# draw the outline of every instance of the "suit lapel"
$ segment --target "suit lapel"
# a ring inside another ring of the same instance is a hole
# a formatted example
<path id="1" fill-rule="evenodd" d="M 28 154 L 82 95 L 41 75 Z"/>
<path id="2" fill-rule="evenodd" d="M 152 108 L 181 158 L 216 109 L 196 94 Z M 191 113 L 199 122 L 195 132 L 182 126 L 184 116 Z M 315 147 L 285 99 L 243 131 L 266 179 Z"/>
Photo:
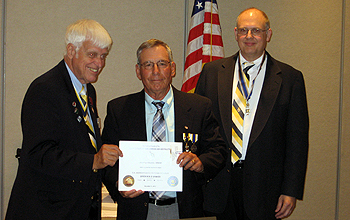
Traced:
<path id="1" fill-rule="evenodd" d="M 274 106 L 279 93 L 280 88 L 282 83 L 282 78 L 278 75 L 281 71 L 276 62 L 270 55 L 266 52 L 268 56 L 267 64 L 264 82 L 259 101 L 254 120 L 254 123 L 251 132 L 248 148 L 252 145 L 261 132 L 265 126 Z"/>
<path id="2" fill-rule="evenodd" d="M 145 104 L 145 91 L 143 90 L 138 93 L 135 94 L 137 98 L 133 99 L 133 98 L 128 101 L 128 108 L 130 123 L 129 122 L 130 127 L 130 131 L 133 131 L 140 136 L 141 140 L 147 141 L 146 127 Z"/>
<path id="3" fill-rule="evenodd" d="M 86 142 L 86 146 L 90 145 L 91 146 L 91 150 L 95 151 L 95 149 L 91 143 L 86 124 L 85 124 L 82 112 L 77 95 L 76 94 L 71 80 L 67 69 L 65 65 L 64 60 L 62 60 L 59 65 L 59 70 L 62 76 L 66 86 L 68 94 L 67 99 L 70 104 L 72 108 L 72 114 L 74 114 L 76 119 L 78 123 L 78 129 L 75 131 L 81 133 L 76 135 L 81 135 L 85 137 Z M 92 119 L 96 133 L 100 130 L 96 130 L 97 123 L 96 122 L 96 116 L 91 112 Z M 100 134 L 98 133 L 98 135 L 96 135 L 97 146 L 98 148 L 101 146 L 102 142 L 100 138 Z M 77 114 L 75 109 L 79 109 Z M 87 88 L 87 89 L 91 91 L 91 89 Z M 89 102 L 89 97 L 88 100 Z"/>
<path id="4" fill-rule="evenodd" d="M 234 72 L 234 68 L 236 61 L 238 53 L 234 55 L 225 60 L 222 64 L 221 70 L 219 70 L 218 75 L 218 95 L 219 109 L 221 117 L 222 123 L 226 137 L 231 137 L 232 135 L 231 128 L 232 130 L 232 106 L 231 102 L 232 98 L 232 89 Z M 227 143 L 231 143 L 231 138 L 229 138 Z"/>
<path id="5" fill-rule="evenodd" d="M 182 141 L 183 137 L 182 136 L 185 126 L 191 127 L 191 125 L 185 124 L 193 120 L 188 120 L 187 117 L 188 117 L 187 112 L 191 110 L 190 108 L 187 108 L 187 105 L 181 104 L 186 102 L 187 101 L 183 99 L 182 94 L 178 90 L 173 87 L 172 87 L 174 94 L 174 99 L 175 119 L 175 141 L 177 142 Z"/>
<path id="6" fill-rule="evenodd" d="M 102 142 L 100 134 L 100 121 L 97 120 L 99 120 L 96 105 L 93 100 L 96 100 L 96 94 L 91 91 L 95 91 L 94 90 L 91 84 L 87 84 L 88 98 L 88 104 L 91 117 L 91 119 L 93 123 L 95 134 L 97 149 L 98 151 L 100 148 L 101 145 L 102 147 Z"/>
<path id="7" fill-rule="evenodd" d="M 193 124 L 188 124 L 193 121 L 190 113 L 192 106 L 185 103 L 187 102 L 182 93 L 173 87 L 174 99 L 175 119 L 175 141 L 178 142 L 182 142 L 183 140 L 183 132 L 188 129 L 184 127 L 191 128 Z"/>

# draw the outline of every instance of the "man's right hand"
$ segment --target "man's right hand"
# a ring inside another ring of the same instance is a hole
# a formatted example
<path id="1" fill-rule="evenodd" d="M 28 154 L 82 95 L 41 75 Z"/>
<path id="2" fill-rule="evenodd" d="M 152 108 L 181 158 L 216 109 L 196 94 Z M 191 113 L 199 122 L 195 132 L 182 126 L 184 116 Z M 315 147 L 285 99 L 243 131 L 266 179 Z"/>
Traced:
<path id="1" fill-rule="evenodd" d="M 134 190 L 126 191 L 119 191 L 119 193 L 123 196 L 121 197 L 128 198 L 134 198 L 138 196 L 139 196 L 145 192 L 141 190 L 137 190 L 133 189 Z"/>
<path id="2" fill-rule="evenodd" d="M 100 149 L 94 156 L 93 166 L 92 168 L 93 170 L 102 169 L 109 165 L 110 166 L 114 166 L 116 162 L 119 158 L 123 156 L 123 154 L 122 152 L 117 145 L 104 144 Z"/>

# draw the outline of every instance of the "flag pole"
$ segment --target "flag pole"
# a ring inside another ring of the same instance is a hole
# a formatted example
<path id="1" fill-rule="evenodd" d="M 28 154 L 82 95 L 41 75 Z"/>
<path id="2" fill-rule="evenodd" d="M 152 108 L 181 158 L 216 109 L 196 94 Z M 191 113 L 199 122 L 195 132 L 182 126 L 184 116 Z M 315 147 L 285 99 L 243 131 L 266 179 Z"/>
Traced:
<path id="1" fill-rule="evenodd" d="M 188 34 L 187 36 L 188 30 L 188 20 L 189 4 L 189 0 L 185 0 L 184 15 L 184 40 L 183 45 L 184 43 L 183 49 L 184 47 L 183 54 L 183 67 L 185 66 L 186 58 L 187 48 Z M 184 76 L 184 72 L 183 70 L 182 77 Z"/>

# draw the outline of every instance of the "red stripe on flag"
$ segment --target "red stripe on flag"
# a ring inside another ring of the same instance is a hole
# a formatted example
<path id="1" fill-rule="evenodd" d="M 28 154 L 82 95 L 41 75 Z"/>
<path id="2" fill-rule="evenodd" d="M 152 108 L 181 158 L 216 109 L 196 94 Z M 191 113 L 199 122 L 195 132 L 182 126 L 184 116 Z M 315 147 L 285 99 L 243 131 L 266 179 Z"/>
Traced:
<path id="1" fill-rule="evenodd" d="M 203 39 L 203 44 L 211 45 L 210 44 L 212 41 L 212 45 L 222 46 L 223 48 L 223 44 L 222 37 L 220 35 L 216 35 L 204 34 Z"/>
<path id="2" fill-rule="evenodd" d="M 185 70 L 190 66 L 195 63 L 202 59 L 202 48 L 199 49 L 190 54 L 186 57 L 185 66 Z"/>
<path id="3" fill-rule="evenodd" d="M 204 23 L 210 23 L 220 25 L 219 19 L 219 15 L 217 14 L 212 14 L 209 12 L 205 12 L 204 17 Z"/>
<path id="4" fill-rule="evenodd" d="M 196 75 L 187 80 L 182 86 L 181 91 L 188 92 L 189 92 L 194 89 L 196 85 L 199 78 L 200 74 L 196 74 Z M 194 92 L 193 90 L 192 92 Z"/>
<path id="5" fill-rule="evenodd" d="M 189 33 L 188 39 L 188 43 L 197 38 L 203 35 L 204 23 L 202 23 L 192 28 L 191 29 Z"/>

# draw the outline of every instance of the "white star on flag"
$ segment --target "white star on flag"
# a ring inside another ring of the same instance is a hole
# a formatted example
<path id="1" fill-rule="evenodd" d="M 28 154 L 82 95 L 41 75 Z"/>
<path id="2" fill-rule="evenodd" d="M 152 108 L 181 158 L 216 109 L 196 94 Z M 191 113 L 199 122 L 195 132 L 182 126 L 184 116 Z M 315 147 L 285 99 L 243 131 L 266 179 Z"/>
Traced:
<path id="1" fill-rule="evenodd" d="M 202 4 L 202 2 L 197 2 L 197 5 L 196 5 L 198 8 L 199 9 L 203 7 Z"/>

